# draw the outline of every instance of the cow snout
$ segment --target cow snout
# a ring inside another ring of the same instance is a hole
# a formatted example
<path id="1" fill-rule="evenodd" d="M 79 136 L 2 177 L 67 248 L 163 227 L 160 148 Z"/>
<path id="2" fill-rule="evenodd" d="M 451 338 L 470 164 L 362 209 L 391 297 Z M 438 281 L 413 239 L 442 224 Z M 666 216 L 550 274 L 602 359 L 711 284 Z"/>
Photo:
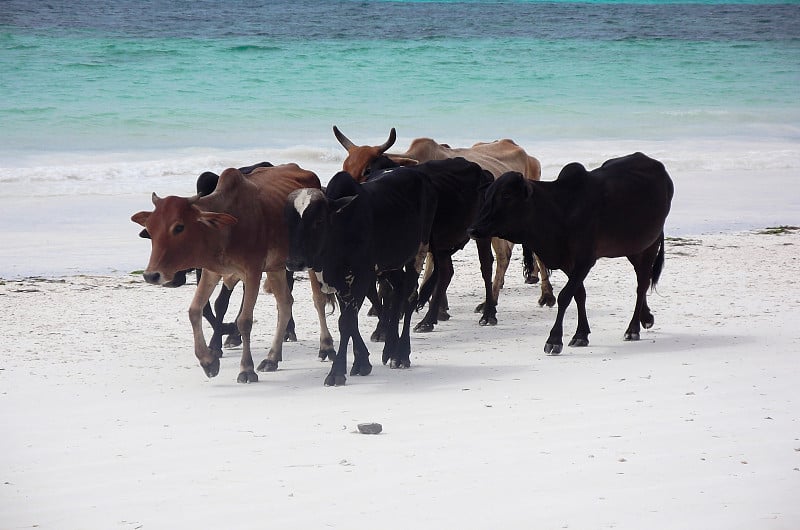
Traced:
<path id="1" fill-rule="evenodd" d="M 161 274 L 156 271 L 145 271 L 143 274 L 145 281 L 150 284 L 157 285 L 161 284 Z"/>

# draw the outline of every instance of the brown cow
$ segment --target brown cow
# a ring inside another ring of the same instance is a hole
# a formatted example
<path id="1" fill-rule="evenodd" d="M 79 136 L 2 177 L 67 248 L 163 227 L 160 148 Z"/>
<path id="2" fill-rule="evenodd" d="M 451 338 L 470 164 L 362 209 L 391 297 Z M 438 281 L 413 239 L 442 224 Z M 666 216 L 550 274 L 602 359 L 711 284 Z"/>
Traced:
<path id="1" fill-rule="evenodd" d="M 208 378 L 216 376 L 219 370 L 219 358 L 208 349 L 202 331 L 202 310 L 220 279 L 232 275 L 241 278 L 244 284 L 244 298 L 237 325 L 242 337 L 242 354 L 238 382 L 246 383 L 258 381 L 251 353 L 250 335 L 254 309 L 263 272 L 268 273 L 264 288 L 275 295 L 278 316 L 277 330 L 267 357 L 258 367 L 258 371 L 275 371 L 282 356 L 283 333 L 290 316 L 293 299 L 287 285 L 286 266 L 288 247 L 288 233 L 283 213 L 289 192 L 302 188 L 320 188 L 319 177 L 293 163 L 279 166 L 257 169 L 246 176 L 234 168 L 226 169 L 221 175 L 216 190 L 208 196 L 160 198 L 153 193 L 154 212 L 138 212 L 130 219 L 146 227 L 151 236 L 152 252 L 144 277 L 149 284 L 168 285 L 177 271 L 193 268 L 202 268 L 203 272 L 189 309 L 189 314 L 194 336 L 195 353 Z M 325 305 L 327 298 L 321 291 L 316 275 L 311 271 L 310 276 L 314 302 L 321 326 L 320 357 L 334 357 L 333 341 L 325 320 Z"/>
<path id="2" fill-rule="evenodd" d="M 414 165 L 432 160 L 440 160 L 457 157 L 462 157 L 477 164 L 491 173 L 496 179 L 506 172 L 513 171 L 521 173 L 525 178 L 538 181 L 541 176 L 541 165 L 537 159 L 527 154 L 525 150 L 509 138 L 487 143 L 479 142 L 468 148 L 453 148 L 429 138 L 418 138 L 413 140 L 407 151 L 399 154 L 385 153 L 396 142 L 396 130 L 392 128 L 387 141 L 380 146 L 357 146 L 334 125 L 333 130 L 336 137 L 343 147 L 349 152 L 343 163 L 343 170 L 349 173 L 360 182 L 364 181 L 372 163 L 382 156 L 386 156 L 397 164 L 404 165 Z M 496 304 L 503 284 L 514 244 L 498 238 L 492 238 L 492 244 L 497 262 L 492 288 L 492 294 Z M 530 275 L 534 278 L 537 270 L 541 278 L 541 294 L 538 305 L 554 306 L 555 300 L 547 269 L 536 256 Z M 531 283 L 536 280 L 525 278 Z"/>

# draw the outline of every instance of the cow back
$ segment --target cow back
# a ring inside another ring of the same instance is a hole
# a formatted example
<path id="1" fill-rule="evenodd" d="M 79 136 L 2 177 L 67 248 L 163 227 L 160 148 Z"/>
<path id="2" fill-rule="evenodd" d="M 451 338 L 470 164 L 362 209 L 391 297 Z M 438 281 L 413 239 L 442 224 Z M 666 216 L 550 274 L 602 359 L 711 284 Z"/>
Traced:
<path id="1" fill-rule="evenodd" d="M 428 177 L 437 196 L 437 207 L 432 232 L 432 236 L 438 249 L 460 250 L 468 241 L 467 229 L 476 218 L 488 185 L 493 181 L 493 176 L 477 164 L 460 157 L 431 161 L 414 167 Z"/>
<path id="2" fill-rule="evenodd" d="M 405 153 L 398 155 L 392 155 L 396 158 L 408 158 L 417 160 L 419 163 L 461 157 L 477 164 L 497 178 L 504 173 L 511 171 L 517 171 L 527 178 L 534 180 L 539 180 L 541 173 L 541 167 L 538 160 L 528 155 L 525 150 L 509 139 L 505 139 L 492 142 L 479 142 L 468 148 L 453 148 L 429 138 L 418 138 L 413 141 Z"/>
<path id="3" fill-rule="evenodd" d="M 237 218 L 236 224 L 230 227 L 224 246 L 224 261 L 235 262 L 237 267 L 250 267 L 261 266 L 263 270 L 279 270 L 285 267 L 288 244 L 288 232 L 284 215 L 284 208 L 290 193 L 299 188 L 320 188 L 319 179 L 314 173 L 303 169 L 295 164 L 285 164 L 280 166 L 256 168 L 246 176 L 234 168 L 227 169 L 221 174 L 216 190 L 208 196 L 198 199 L 195 205 L 202 210 L 227 213 Z"/>
<path id="4" fill-rule="evenodd" d="M 662 163 L 641 153 L 635 153 L 627 156 L 608 160 L 599 168 L 587 172 L 578 164 L 569 164 L 555 182 L 562 191 L 560 201 L 565 205 L 570 226 L 585 226 L 594 235 L 596 257 L 613 257 L 631 254 L 636 247 L 646 248 L 662 234 L 666 218 L 670 210 L 674 189 L 673 183 Z"/>
<path id="5" fill-rule="evenodd" d="M 387 270 L 396 269 L 415 257 L 420 245 L 428 243 L 436 212 L 437 196 L 428 177 L 414 167 L 399 167 L 385 172 L 361 185 L 360 195 L 368 206 L 371 215 L 370 226 L 363 227 L 369 236 L 373 254 L 372 260 L 379 270 Z"/>

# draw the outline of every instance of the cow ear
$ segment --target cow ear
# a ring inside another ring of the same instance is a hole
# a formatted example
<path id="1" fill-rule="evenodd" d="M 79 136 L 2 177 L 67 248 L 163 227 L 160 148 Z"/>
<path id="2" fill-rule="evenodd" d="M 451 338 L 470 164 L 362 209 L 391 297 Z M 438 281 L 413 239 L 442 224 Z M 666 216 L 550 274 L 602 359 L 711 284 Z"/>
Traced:
<path id="1" fill-rule="evenodd" d="M 389 155 L 389 158 L 394 162 L 401 166 L 414 166 L 419 164 L 419 161 L 415 159 L 397 156 L 393 156 Z"/>
<path id="2" fill-rule="evenodd" d="M 198 215 L 198 220 L 204 224 L 212 228 L 220 228 L 224 226 L 229 226 L 237 223 L 239 219 L 229 214 L 223 213 L 207 212 L 201 211 Z"/>
<path id="3" fill-rule="evenodd" d="M 525 196 L 526 200 L 531 198 L 533 194 L 534 189 L 534 185 L 526 179 L 525 180 L 523 176 L 523 184 L 525 188 Z"/>
<path id="4" fill-rule="evenodd" d="M 334 200 L 332 204 L 332 210 L 337 214 L 341 213 L 358 197 L 355 195 L 349 196 Z"/>
<path id="5" fill-rule="evenodd" d="M 132 221 L 144 227 L 148 219 L 152 212 L 142 211 L 133 215 L 131 218 Z"/>

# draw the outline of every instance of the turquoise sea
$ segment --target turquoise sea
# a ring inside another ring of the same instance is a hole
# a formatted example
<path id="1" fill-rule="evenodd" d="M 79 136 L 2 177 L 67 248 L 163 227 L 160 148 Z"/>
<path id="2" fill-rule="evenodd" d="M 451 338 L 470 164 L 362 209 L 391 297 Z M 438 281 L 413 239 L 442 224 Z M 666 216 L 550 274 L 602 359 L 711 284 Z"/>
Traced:
<path id="1" fill-rule="evenodd" d="M 162 0 L 125 1 L 1 0 L 0 17 L 0 202 L 25 197 L 148 196 L 149 192 L 190 194 L 197 173 L 266 160 L 276 163 L 293 161 L 318 172 L 325 182 L 340 165 L 344 152 L 330 132 L 335 123 L 356 143 L 381 143 L 396 126 L 399 151 L 414 137 L 427 136 L 458 146 L 510 136 L 542 161 L 544 179 L 553 178 L 563 164 L 575 160 L 594 167 L 607 158 L 640 149 L 663 160 L 678 183 L 675 211 L 685 213 L 677 232 L 743 227 L 778 221 L 733 211 L 724 219 L 693 217 L 711 186 L 735 180 L 737 194 L 747 193 L 747 179 L 760 178 L 759 187 L 771 191 L 767 204 L 757 200 L 753 211 L 796 212 L 794 181 L 800 168 L 800 2 L 617 1 L 613 2 L 460 1 Z"/>

